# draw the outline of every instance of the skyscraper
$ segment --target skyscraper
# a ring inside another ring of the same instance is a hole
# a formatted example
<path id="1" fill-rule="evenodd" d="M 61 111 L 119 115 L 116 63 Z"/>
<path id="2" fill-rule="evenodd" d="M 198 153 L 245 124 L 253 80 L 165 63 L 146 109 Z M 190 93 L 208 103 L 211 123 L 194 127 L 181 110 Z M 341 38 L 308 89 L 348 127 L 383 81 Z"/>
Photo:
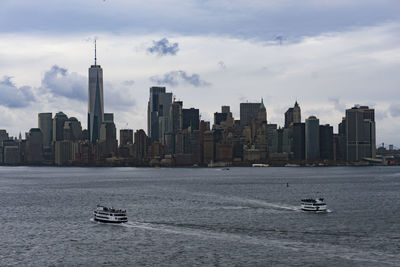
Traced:
<path id="1" fill-rule="evenodd" d="M 183 102 L 181 101 L 174 101 L 170 106 L 170 110 L 169 131 L 170 133 L 175 134 L 182 130 L 182 110 Z"/>
<path id="2" fill-rule="evenodd" d="M 304 160 L 305 158 L 305 123 L 294 123 L 290 125 L 289 129 L 291 129 L 292 145 L 292 150 L 294 159 L 299 160 Z"/>
<path id="3" fill-rule="evenodd" d="M 252 122 L 252 120 L 256 120 L 258 117 L 259 112 L 260 108 L 260 103 L 240 103 L 240 123 L 241 127 L 247 126 L 251 126 Z"/>
<path id="4" fill-rule="evenodd" d="M 320 125 L 319 128 L 320 148 L 320 158 L 322 159 L 329 160 L 333 160 L 334 158 L 334 146 L 333 131 L 333 127 L 328 124 L 324 125 Z"/>
<path id="5" fill-rule="evenodd" d="M 300 123 L 301 121 L 301 110 L 296 100 L 294 107 L 293 108 L 289 108 L 285 113 L 285 128 L 289 128 L 290 124 L 293 123 Z"/>
<path id="6" fill-rule="evenodd" d="M 43 136 L 41 130 L 38 128 L 31 128 L 27 136 L 26 155 L 26 159 L 28 163 L 42 163 L 43 159 Z"/>
<path id="7" fill-rule="evenodd" d="M 43 136 L 43 146 L 47 148 L 47 147 L 51 147 L 52 136 L 53 126 L 52 117 L 52 113 L 39 113 L 38 116 L 38 127 L 41 131 Z"/>
<path id="8" fill-rule="evenodd" d="M 263 99 L 261 99 L 261 102 L 259 106 L 258 117 L 258 121 L 261 122 L 267 122 L 267 114 L 265 106 L 263 102 Z"/>
<path id="9" fill-rule="evenodd" d="M 376 153 L 375 121 L 374 120 L 374 109 L 371 109 L 367 106 L 355 106 L 352 108 L 346 110 L 346 128 L 346 141 L 347 161 L 361 161 L 365 157 L 370 157 L 374 158 Z"/>
<path id="10" fill-rule="evenodd" d="M 305 154 L 306 160 L 314 160 L 319 159 L 320 155 L 320 151 L 319 144 L 320 146 L 319 137 L 319 119 L 318 119 L 314 116 L 310 116 L 307 120 L 306 118 L 305 127 L 305 149 L 306 147 Z"/>
<path id="11" fill-rule="evenodd" d="M 104 120 L 104 112 L 103 89 L 103 72 L 101 66 L 97 65 L 96 50 L 96 42 L 95 44 L 95 60 L 94 64 L 89 69 L 88 97 L 88 135 L 90 142 L 95 143 L 99 139 L 100 133 L 100 129 L 101 125 Z"/>
<path id="12" fill-rule="evenodd" d="M 189 109 L 182 109 L 182 129 L 186 129 L 191 126 L 191 130 L 199 130 L 199 126 L 200 122 L 199 117 L 199 109 L 191 108 Z"/>
<path id="13" fill-rule="evenodd" d="M 120 146 L 124 146 L 128 144 L 133 144 L 133 130 L 131 129 L 120 129 Z"/>
<path id="14" fill-rule="evenodd" d="M 56 114 L 53 120 L 53 136 L 52 140 L 53 142 L 60 141 L 64 140 L 64 124 L 68 119 L 67 115 L 60 111 L 61 112 L 56 113 Z"/>
<path id="15" fill-rule="evenodd" d="M 166 87 L 150 87 L 150 96 L 148 104 L 148 135 L 152 141 L 162 141 L 164 136 L 168 129 L 169 123 L 170 104 L 172 103 L 172 93 L 166 93 Z"/>

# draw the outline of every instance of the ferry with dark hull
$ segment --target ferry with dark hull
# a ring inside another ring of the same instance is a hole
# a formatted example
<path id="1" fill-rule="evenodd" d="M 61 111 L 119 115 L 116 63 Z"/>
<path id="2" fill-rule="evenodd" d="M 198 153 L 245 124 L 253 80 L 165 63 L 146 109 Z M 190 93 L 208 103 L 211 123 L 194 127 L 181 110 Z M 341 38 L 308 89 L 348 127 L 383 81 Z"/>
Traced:
<path id="1" fill-rule="evenodd" d="M 96 209 L 94 211 L 94 220 L 99 222 L 108 223 L 124 223 L 128 221 L 127 217 L 126 210 L 111 208 L 106 207 L 104 206 L 98 205 Z"/>
<path id="2" fill-rule="evenodd" d="M 307 198 L 309 199 L 302 199 L 301 202 L 301 210 L 309 212 L 327 212 L 327 206 L 323 198 L 313 199 L 311 198 Z"/>

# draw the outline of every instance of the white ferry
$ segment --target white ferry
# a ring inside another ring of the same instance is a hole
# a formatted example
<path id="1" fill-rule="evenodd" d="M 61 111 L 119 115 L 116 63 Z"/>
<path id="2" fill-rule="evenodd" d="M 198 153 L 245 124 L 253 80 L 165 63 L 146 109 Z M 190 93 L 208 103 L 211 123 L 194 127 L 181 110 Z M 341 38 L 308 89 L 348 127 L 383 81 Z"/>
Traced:
<path id="1" fill-rule="evenodd" d="M 126 210 L 124 210 L 112 208 L 104 207 L 106 206 L 97 205 L 97 207 L 94 211 L 94 220 L 97 221 L 107 223 L 124 223 L 128 221 L 127 217 Z"/>
<path id="2" fill-rule="evenodd" d="M 327 206 L 323 198 L 314 199 L 308 198 L 310 199 L 302 199 L 301 202 L 301 210 L 305 211 L 318 212 L 327 212 Z"/>

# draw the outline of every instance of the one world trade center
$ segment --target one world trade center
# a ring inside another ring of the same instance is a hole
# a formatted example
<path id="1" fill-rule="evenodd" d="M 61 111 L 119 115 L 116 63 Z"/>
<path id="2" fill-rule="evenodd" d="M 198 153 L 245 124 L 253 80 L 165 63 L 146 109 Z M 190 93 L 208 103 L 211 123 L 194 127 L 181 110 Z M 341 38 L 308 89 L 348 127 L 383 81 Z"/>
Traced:
<path id="1" fill-rule="evenodd" d="M 101 66 L 97 65 L 96 50 L 96 40 L 95 42 L 95 60 L 94 64 L 89 69 L 88 94 L 88 137 L 90 142 L 96 143 L 99 138 L 100 134 L 100 129 L 101 125 L 104 120 L 104 111 L 103 88 L 103 72 Z"/>

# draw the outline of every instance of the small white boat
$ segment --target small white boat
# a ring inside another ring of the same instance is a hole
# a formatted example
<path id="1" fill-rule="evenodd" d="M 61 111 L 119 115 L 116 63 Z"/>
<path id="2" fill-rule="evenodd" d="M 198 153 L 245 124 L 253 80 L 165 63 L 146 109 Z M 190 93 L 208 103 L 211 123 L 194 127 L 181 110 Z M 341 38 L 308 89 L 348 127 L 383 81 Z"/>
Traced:
<path id="1" fill-rule="evenodd" d="M 251 167 L 269 167 L 269 164 L 255 163 L 251 165 L 253 166 Z"/>
<path id="2" fill-rule="evenodd" d="M 97 221 L 105 223 L 124 223 L 128 221 L 127 217 L 126 210 L 112 208 L 104 207 L 106 206 L 97 205 L 96 209 L 94 211 L 94 220 Z"/>
<path id="3" fill-rule="evenodd" d="M 327 212 L 327 206 L 323 198 L 314 199 L 308 198 L 310 199 L 302 199 L 301 202 L 301 210 L 305 211 L 318 212 Z"/>

